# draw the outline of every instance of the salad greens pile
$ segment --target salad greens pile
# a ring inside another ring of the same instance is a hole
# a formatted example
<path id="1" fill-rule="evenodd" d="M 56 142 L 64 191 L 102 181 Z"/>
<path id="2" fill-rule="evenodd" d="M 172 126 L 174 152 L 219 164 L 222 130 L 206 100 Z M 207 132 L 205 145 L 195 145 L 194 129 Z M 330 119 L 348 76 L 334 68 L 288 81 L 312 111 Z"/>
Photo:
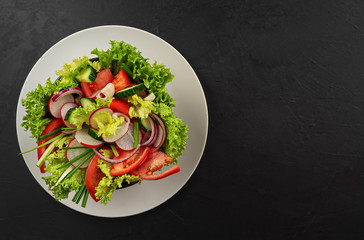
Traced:
<path id="1" fill-rule="evenodd" d="M 141 52 L 131 45 L 121 41 L 110 41 L 111 48 L 105 51 L 96 49 L 90 52 L 97 56 L 99 60 L 91 61 L 86 57 L 81 57 L 63 65 L 61 70 L 55 71 L 59 78 L 53 84 L 49 77 L 43 85 L 39 84 L 37 88 L 27 93 L 26 98 L 21 100 L 26 112 L 21 125 L 26 131 L 30 131 L 31 137 L 38 140 L 45 128 L 53 119 L 48 108 L 48 101 L 52 95 L 62 90 L 80 86 L 76 77 L 85 66 L 92 66 L 97 72 L 108 67 L 115 76 L 122 68 L 134 82 L 143 83 L 149 93 L 153 93 L 155 97 L 154 101 L 146 101 L 137 95 L 130 97 L 128 101 L 133 105 L 129 110 L 130 117 L 146 118 L 151 113 L 157 114 L 163 119 L 168 134 L 161 150 L 173 159 L 172 164 L 178 164 L 178 157 L 182 155 L 186 147 L 188 126 L 184 124 L 182 120 L 174 116 L 173 108 L 175 100 L 167 92 L 166 86 L 174 77 L 168 68 L 155 62 L 151 65 L 147 58 L 142 57 Z M 65 149 L 74 136 L 67 136 L 57 142 L 55 149 L 47 158 L 48 162 L 45 169 L 50 175 L 42 177 L 57 200 L 67 198 L 71 191 L 80 191 L 84 184 L 86 169 L 79 169 L 70 177 L 63 178 L 68 168 L 63 166 L 68 162 Z M 124 184 L 141 181 L 140 177 L 129 174 L 114 177 L 109 174 L 113 164 L 99 158 L 98 167 L 105 175 L 96 188 L 96 197 L 102 200 L 105 205 L 110 199 L 112 193 Z M 98 109 L 109 105 L 113 98 L 106 100 L 96 99 L 95 103 L 88 108 L 77 107 L 73 114 L 78 117 L 71 122 L 77 129 L 81 129 L 83 124 L 87 122 L 91 113 Z M 115 120 L 110 120 L 110 124 L 104 128 L 100 128 L 98 135 L 112 133 L 120 123 Z M 110 155 L 109 149 L 99 151 L 106 157 Z"/>
<path id="2" fill-rule="evenodd" d="M 185 148 L 186 147 L 188 126 L 183 124 L 182 120 L 174 116 L 172 108 L 174 105 L 175 100 L 167 93 L 166 85 L 173 80 L 173 75 L 168 68 L 163 65 L 158 65 L 156 61 L 151 65 L 146 58 L 142 57 L 141 52 L 131 45 L 124 42 L 110 41 L 111 48 L 105 51 L 99 51 L 97 48 L 90 52 L 98 56 L 102 69 L 110 68 L 115 75 L 121 69 L 128 69 L 126 71 L 133 80 L 140 83 L 144 83 L 149 92 L 154 93 L 156 97 L 153 106 L 147 106 L 146 108 L 140 100 L 140 105 L 145 109 L 149 109 L 153 112 L 161 116 L 166 125 L 168 134 L 164 147 L 165 153 L 173 158 L 177 163 L 177 158 L 182 155 Z M 142 110 L 141 110 L 139 114 L 143 114 Z M 138 101 L 137 99 L 133 99 L 133 101 Z M 137 112 L 134 116 L 138 116 Z"/>

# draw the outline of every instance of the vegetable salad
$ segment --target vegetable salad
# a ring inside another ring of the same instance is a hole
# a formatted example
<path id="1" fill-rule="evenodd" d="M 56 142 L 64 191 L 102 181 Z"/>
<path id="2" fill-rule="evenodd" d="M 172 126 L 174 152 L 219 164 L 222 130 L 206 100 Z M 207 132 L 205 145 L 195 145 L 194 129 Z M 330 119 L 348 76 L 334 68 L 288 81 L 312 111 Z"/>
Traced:
<path id="1" fill-rule="evenodd" d="M 145 180 L 157 180 L 179 172 L 178 157 L 182 156 L 186 147 L 188 126 L 175 116 L 173 110 L 175 100 L 167 93 L 166 84 L 173 81 L 173 74 L 163 65 L 148 62 L 135 47 L 122 41 L 110 41 L 111 46 L 107 51 L 95 49 L 90 53 L 97 55 L 95 59 L 81 57 L 63 65 L 62 69 L 55 72 L 60 77 L 53 83 L 49 77 L 43 85 L 39 84 L 37 88 L 29 92 L 22 102 L 26 112 L 21 125 L 37 142 L 37 147 L 26 152 L 37 150 L 39 162 L 35 161 L 41 172 L 45 174 L 43 178 L 56 200 L 68 198 L 71 191 L 75 193 L 72 200 L 77 203 L 81 201 L 84 208 L 90 195 L 94 200 L 106 204 L 111 200 L 112 193 L 117 189 Z M 163 171 L 163 166 L 172 166 Z"/>

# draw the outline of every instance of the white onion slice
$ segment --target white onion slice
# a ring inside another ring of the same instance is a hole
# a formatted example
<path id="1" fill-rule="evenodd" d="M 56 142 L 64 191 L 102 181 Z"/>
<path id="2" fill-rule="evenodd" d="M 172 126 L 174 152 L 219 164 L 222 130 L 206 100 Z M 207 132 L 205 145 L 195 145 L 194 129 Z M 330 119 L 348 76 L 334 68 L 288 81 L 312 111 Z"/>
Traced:
<path id="1" fill-rule="evenodd" d="M 113 84 L 112 83 L 108 83 L 103 89 L 101 89 L 100 93 L 104 95 L 103 99 L 107 100 L 107 97 L 111 97 L 110 98 L 114 96 L 115 90 L 115 88 Z"/>

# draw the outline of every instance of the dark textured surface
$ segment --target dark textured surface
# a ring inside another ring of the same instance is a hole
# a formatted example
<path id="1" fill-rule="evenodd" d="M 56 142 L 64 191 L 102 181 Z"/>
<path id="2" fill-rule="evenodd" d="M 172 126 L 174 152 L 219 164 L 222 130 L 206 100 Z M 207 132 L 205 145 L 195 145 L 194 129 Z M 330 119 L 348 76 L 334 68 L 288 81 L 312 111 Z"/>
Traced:
<path id="1" fill-rule="evenodd" d="M 262 1 L 258 0 L 234 1 L 32 1 L 18 1 L 2 0 L 0 4 L 1 94 L 0 123 L 1 127 L 0 228 L 1 236 L 7 239 L 149 239 L 190 239 L 197 236 L 206 238 L 231 237 L 237 239 L 363 239 L 363 227 L 364 89 L 364 2 L 357 0 Z M 163 38 L 181 52 L 194 68 L 204 88 L 209 108 L 209 135 L 205 152 L 198 168 L 188 183 L 174 196 L 161 206 L 139 215 L 117 219 L 96 218 L 79 213 L 56 202 L 34 181 L 19 153 L 15 127 L 16 104 L 23 82 L 33 65 L 48 48 L 70 34 L 85 28 L 109 24 L 124 25 L 143 29 Z"/>

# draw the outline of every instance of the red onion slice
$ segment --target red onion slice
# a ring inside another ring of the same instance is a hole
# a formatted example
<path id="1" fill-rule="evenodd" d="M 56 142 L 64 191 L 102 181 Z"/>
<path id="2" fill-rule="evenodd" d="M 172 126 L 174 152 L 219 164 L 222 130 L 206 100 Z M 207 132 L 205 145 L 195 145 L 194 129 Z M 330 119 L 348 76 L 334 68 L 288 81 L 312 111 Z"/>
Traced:
<path id="1" fill-rule="evenodd" d="M 63 96 L 71 94 L 77 94 L 81 96 L 79 97 L 83 97 L 84 95 L 83 91 L 79 88 L 77 87 L 73 87 L 75 88 L 71 88 L 65 89 L 56 94 L 52 97 L 52 101 L 56 102 L 57 100 Z"/>
<path id="2" fill-rule="evenodd" d="M 167 134 L 167 132 L 165 124 L 161 117 L 154 113 L 150 113 L 158 122 L 161 127 L 164 134 L 163 133 L 163 138 L 160 145 L 154 150 L 158 150 L 163 144 L 166 138 Z"/>
<path id="3" fill-rule="evenodd" d="M 128 159 L 134 155 L 138 150 L 140 148 L 140 144 L 137 145 L 137 146 L 131 154 L 123 158 L 120 158 L 112 159 L 104 157 L 97 149 L 93 148 L 92 149 L 98 157 L 99 157 L 105 161 L 109 162 L 110 163 L 119 163 L 124 161 Z"/>
<path id="4" fill-rule="evenodd" d="M 130 150 L 134 149 L 134 125 L 132 122 L 129 124 L 129 128 L 126 134 L 121 138 L 116 141 L 115 142 L 115 143 L 120 149 L 125 150 Z M 138 143 L 141 144 L 142 138 L 141 130 L 140 132 L 139 130 Z"/>
<path id="5" fill-rule="evenodd" d="M 76 129 L 68 130 L 70 129 L 64 129 L 66 130 L 62 130 L 62 134 L 63 133 L 67 135 L 69 135 L 76 132 Z"/>
<path id="6" fill-rule="evenodd" d="M 154 122 L 152 118 L 150 117 L 148 117 L 149 122 L 152 128 L 151 130 L 151 134 L 148 140 L 147 141 L 142 143 L 141 146 L 148 146 L 152 144 L 153 142 L 153 140 L 156 134 L 156 127 Z"/>
<path id="7" fill-rule="evenodd" d="M 119 112 L 115 112 L 112 114 L 112 118 L 115 119 L 121 117 L 121 116 L 124 117 L 125 121 L 129 124 L 130 122 L 130 118 L 124 114 L 123 114 Z"/>
<path id="8" fill-rule="evenodd" d="M 112 114 L 112 118 L 115 119 L 120 118 L 118 117 L 123 117 L 125 121 L 125 122 L 129 128 L 129 126 L 131 121 L 129 117 L 124 114 L 123 114 L 119 112 L 115 112 Z"/>
<path id="9" fill-rule="evenodd" d="M 157 123 L 156 124 L 153 120 L 154 123 L 155 133 L 153 138 L 151 142 L 151 145 L 155 142 L 158 136 L 159 132 L 158 126 Z"/>

